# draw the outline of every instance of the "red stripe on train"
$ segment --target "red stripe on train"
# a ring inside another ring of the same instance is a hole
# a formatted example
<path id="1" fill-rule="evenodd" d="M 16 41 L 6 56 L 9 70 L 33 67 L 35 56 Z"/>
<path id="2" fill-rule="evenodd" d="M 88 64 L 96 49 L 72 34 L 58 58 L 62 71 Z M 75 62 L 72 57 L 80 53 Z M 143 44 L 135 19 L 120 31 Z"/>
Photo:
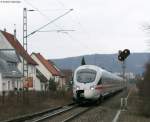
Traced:
<path id="1" fill-rule="evenodd" d="M 102 85 L 98 85 L 94 88 L 97 90 L 99 90 L 103 89 L 103 86 Z"/>

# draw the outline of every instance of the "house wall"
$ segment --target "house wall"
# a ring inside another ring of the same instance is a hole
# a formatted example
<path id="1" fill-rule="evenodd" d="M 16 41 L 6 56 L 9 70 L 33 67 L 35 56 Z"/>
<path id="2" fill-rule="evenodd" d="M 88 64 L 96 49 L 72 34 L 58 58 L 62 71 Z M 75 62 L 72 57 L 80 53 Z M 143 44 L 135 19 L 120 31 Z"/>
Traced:
<path id="1" fill-rule="evenodd" d="M 39 78 L 36 77 L 36 79 L 34 83 L 34 87 L 36 90 L 37 91 L 41 91 L 42 90 L 42 86 Z"/>
<path id="2" fill-rule="evenodd" d="M 31 56 L 35 61 L 36 61 L 38 65 L 35 67 L 48 79 L 53 78 L 52 74 L 51 74 L 47 69 L 39 60 L 33 53 Z"/>
<path id="3" fill-rule="evenodd" d="M 2 76 L 0 72 L 0 91 L 1 93 L 3 89 L 2 88 Z"/>
<path id="4" fill-rule="evenodd" d="M 35 55 L 34 52 L 31 56 L 38 64 L 38 66 L 36 66 L 39 71 L 42 72 L 42 73 L 47 79 L 54 78 L 54 80 L 57 84 L 58 82 L 58 89 L 62 89 L 64 86 L 66 82 L 65 83 L 65 79 L 60 76 L 53 76 L 50 72 L 41 62 Z M 59 71 L 60 71 L 54 64 L 53 66 Z"/>
<path id="5" fill-rule="evenodd" d="M 36 77 L 36 66 L 32 65 L 28 65 L 28 76 L 33 78 L 33 88 L 29 88 L 32 90 L 39 90 L 39 87 L 38 86 L 39 82 Z"/>
<path id="6" fill-rule="evenodd" d="M 55 82 L 59 82 L 60 78 L 59 76 L 54 76 L 54 78 Z"/>
<path id="7" fill-rule="evenodd" d="M 14 49 L 14 48 L 3 35 L 0 31 L 0 49 Z M 28 73 L 30 77 L 33 77 L 33 82 L 35 85 L 36 81 L 36 67 L 33 65 L 28 65 Z M 18 63 L 17 67 L 19 70 L 19 71 L 23 73 L 23 58 L 20 54 L 19 56 L 21 60 L 22 61 Z M 29 88 L 32 89 L 36 90 L 36 87 L 32 87 L 34 88 Z M 23 84 L 23 81 L 22 79 L 22 83 Z M 3 78 L 2 80 L 4 80 Z M 22 87 L 24 86 L 22 85 Z M 34 84 L 33 86 L 35 86 Z M 26 63 L 26 60 L 25 61 Z"/>
<path id="8" fill-rule="evenodd" d="M 15 79 L 11 78 L 2 78 L 0 74 L 0 92 L 4 91 L 3 90 L 7 92 L 8 91 L 13 91 L 16 87 L 18 89 L 23 88 L 23 79 L 17 79 L 13 78 Z M 42 90 L 42 86 L 39 79 L 37 77 L 33 82 L 33 88 L 29 88 L 29 90 L 33 90 L 40 91 Z"/>
<path id="9" fill-rule="evenodd" d="M 48 89 L 46 86 L 47 86 L 47 83 L 43 82 L 41 82 L 39 78 L 36 77 L 36 83 L 34 84 L 36 89 L 36 91 L 44 91 Z"/>
<path id="10" fill-rule="evenodd" d="M 55 82 L 59 82 L 61 87 L 62 85 L 62 79 L 58 76 L 53 76 L 41 62 L 37 59 L 35 55 L 32 54 L 33 59 L 40 65 L 35 66 L 33 65 L 28 65 L 28 71 L 29 77 L 33 77 L 33 87 L 28 89 L 33 90 L 41 90 L 45 87 L 42 87 L 46 84 L 39 82 L 41 81 L 37 78 L 36 77 L 36 67 L 47 79 L 54 78 L 55 78 Z M 23 83 L 24 79 L 15 81 L 14 80 L 13 78 L 6 79 L 1 77 L 1 74 L 0 77 L 0 91 L 2 91 L 4 86 L 5 91 L 14 90 L 14 88 L 23 88 Z M 0 33 L 0 49 L 14 49 L 14 48 L 7 40 L 1 32 Z M 21 62 L 18 63 L 17 67 L 19 70 L 19 71 L 23 73 L 23 57 L 20 55 Z"/>
<path id="11" fill-rule="evenodd" d="M 60 76 L 54 76 L 50 73 L 49 69 L 48 71 L 47 69 L 40 61 L 33 53 L 31 56 L 38 64 L 36 67 L 47 79 L 54 78 L 54 80 L 57 84 L 58 82 L 58 89 L 60 89 L 64 87 L 65 83 L 65 79 Z M 41 81 L 41 90 L 43 90 L 43 87 L 45 90 L 44 86 L 45 88 L 45 83 L 42 83 Z M 39 88 L 39 85 L 38 86 Z"/>
<path id="12" fill-rule="evenodd" d="M 58 82 L 59 84 L 60 85 L 58 86 L 61 90 L 66 84 L 65 78 L 64 78 L 60 76 L 55 76 L 55 82 Z M 60 73 L 60 69 L 55 65 L 52 65 L 57 69 Z"/>
<path id="13" fill-rule="evenodd" d="M 22 88 L 23 85 L 21 79 L 19 78 L 20 79 L 16 78 L 2 78 L 0 75 L 0 81 L 1 79 L 0 86 L 0 91 L 2 92 L 3 91 L 7 91 L 5 92 L 9 91 L 13 91 L 16 87 L 18 89 Z"/>
<path id="14" fill-rule="evenodd" d="M 61 77 L 60 76 L 58 80 L 59 86 L 58 85 L 59 89 L 61 89 L 65 87 L 66 83 L 65 78 Z"/>
<path id="15" fill-rule="evenodd" d="M 31 88 L 30 86 L 29 90 L 38 90 L 38 87 L 37 89 L 35 83 L 36 85 L 36 66 L 34 65 L 30 65 L 29 63 L 28 68 L 28 77 L 32 77 L 33 79 L 33 87 Z M 20 56 L 21 62 L 18 63 L 17 67 L 22 74 L 23 72 L 23 57 Z M 26 64 L 26 59 L 25 62 Z"/>

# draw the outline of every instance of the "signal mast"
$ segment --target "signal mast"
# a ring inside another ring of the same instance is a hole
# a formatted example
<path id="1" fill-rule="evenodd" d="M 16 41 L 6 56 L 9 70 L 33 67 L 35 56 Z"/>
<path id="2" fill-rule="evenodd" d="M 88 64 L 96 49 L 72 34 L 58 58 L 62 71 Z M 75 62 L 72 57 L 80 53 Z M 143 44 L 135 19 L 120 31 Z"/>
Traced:
<path id="1" fill-rule="evenodd" d="M 122 66 L 123 74 L 123 79 L 125 79 L 125 69 L 126 67 L 125 60 L 130 54 L 130 50 L 128 49 L 124 49 L 123 51 L 119 50 L 118 59 L 118 60 L 122 62 Z"/>

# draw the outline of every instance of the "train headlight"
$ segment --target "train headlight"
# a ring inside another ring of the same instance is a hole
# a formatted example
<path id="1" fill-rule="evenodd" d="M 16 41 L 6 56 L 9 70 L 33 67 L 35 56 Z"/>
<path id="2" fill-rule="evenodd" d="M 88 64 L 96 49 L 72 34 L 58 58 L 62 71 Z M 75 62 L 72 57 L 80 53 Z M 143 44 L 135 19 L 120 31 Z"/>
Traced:
<path id="1" fill-rule="evenodd" d="M 95 88 L 95 86 L 91 86 L 90 89 L 90 90 L 94 90 Z"/>
<path id="2" fill-rule="evenodd" d="M 78 90 L 81 88 L 79 86 L 75 86 L 75 89 Z"/>
<path id="3" fill-rule="evenodd" d="M 76 90 L 79 90 L 80 88 L 81 87 L 76 87 Z"/>

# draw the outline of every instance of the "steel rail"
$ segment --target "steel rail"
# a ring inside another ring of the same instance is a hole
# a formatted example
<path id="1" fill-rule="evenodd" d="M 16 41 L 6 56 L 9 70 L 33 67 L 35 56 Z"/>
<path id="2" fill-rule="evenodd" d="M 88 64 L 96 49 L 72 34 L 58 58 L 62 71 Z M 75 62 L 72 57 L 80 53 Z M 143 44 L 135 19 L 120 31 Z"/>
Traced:
<path id="1" fill-rule="evenodd" d="M 11 118 L 6 120 L 0 121 L 1 122 L 22 122 L 32 119 L 36 117 L 41 116 L 48 113 L 52 112 L 56 110 L 58 110 L 66 106 L 70 106 L 76 104 L 74 103 L 70 103 L 64 106 L 60 106 L 53 108 L 48 109 L 38 112 L 31 114 L 22 115 L 20 116 Z"/>
<path id="2" fill-rule="evenodd" d="M 88 108 L 75 114 L 64 120 L 61 122 L 68 122 L 80 116 L 84 113 L 85 113 L 93 108 L 94 107 L 90 108 L 92 107 Z"/>
<path id="3" fill-rule="evenodd" d="M 61 106 L 59 107 L 53 108 L 39 112 L 33 114 L 29 114 L 16 117 L 12 118 L 7 120 L 1 121 L 0 122 L 25 122 L 23 121 L 28 120 L 38 116 L 40 116 L 49 112 L 51 112 L 58 109 L 63 108 Z"/>
<path id="4" fill-rule="evenodd" d="M 36 117 L 34 120 L 30 120 L 30 122 L 40 122 L 52 117 L 56 116 L 62 113 L 64 113 L 68 111 L 78 107 L 79 106 L 75 105 L 73 106 L 65 106 L 62 108 L 52 112 L 46 115 L 40 117 L 36 119 Z"/>

